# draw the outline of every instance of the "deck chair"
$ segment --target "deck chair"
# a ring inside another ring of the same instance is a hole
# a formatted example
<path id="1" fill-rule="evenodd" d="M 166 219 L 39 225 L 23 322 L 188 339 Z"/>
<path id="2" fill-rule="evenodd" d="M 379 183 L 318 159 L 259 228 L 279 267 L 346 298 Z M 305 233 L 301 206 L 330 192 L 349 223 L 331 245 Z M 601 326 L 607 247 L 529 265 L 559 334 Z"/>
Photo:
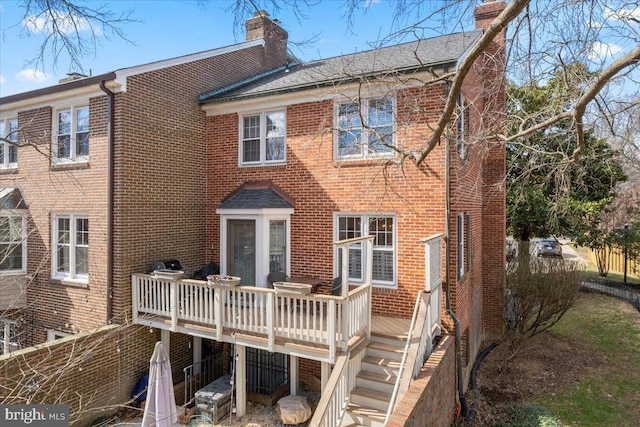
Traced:
<path id="1" fill-rule="evenodd" d="M 275 272 L 270 272 L 267 277 L 267 284 L 269 288 L 273 288 L 273 283 L 276 282 L 286 281 L 288 280 L 288 276 L 283 272 L 279 271 Z"/>

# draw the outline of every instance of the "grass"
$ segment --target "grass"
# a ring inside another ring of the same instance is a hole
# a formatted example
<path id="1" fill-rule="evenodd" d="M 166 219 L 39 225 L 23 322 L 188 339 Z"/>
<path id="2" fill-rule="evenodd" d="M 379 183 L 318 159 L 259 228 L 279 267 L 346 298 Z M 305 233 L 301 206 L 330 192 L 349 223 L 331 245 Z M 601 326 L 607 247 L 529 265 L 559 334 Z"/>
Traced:
<path id="1" fill-rule="evenodd" d="M 640 335 L 640 314 L 616 299 L 595 295 L 588 295 L 581 299 L 552 330 L 563 337 L 569 342 L 578 342 L 586 345 L 595 358 L 604 361 L 573 385 L 549 395 L 540 396 L 536 402 L 544 406 L 565 425 L 586 427 L 593 426 L 635 426 L 640 416 Z"/>

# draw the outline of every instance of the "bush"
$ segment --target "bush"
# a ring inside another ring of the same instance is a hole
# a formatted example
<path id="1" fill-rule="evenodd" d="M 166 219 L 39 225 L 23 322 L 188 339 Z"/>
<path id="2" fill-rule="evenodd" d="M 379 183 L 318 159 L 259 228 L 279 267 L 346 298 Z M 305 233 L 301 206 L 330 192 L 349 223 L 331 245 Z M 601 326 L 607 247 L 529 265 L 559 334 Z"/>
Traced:
<path id="1" fill-rule="evenodd" d="M 579 295 L 579 291 L 584 275 L 584 268 L 581 264 L 569 260 L 559 259 L 534 258 L 526 257 L 508 264 L 506 277 L 507 291 L 507 337 L 513 345 L 519 344 L 522 340 L 540 333 L 549 328 L 559 321 L 569 308 L 573 306 Z"/>
<path id="2" fill-rule="evenodd" d="M 533 403 L 531 404 L 525 404 L 515 405 L 509 409 L 509 414 L 510 418 L 508 423 L 499 424 L 498 427 L 560 427 L 561 425 L 547 409 L 538 404 Z"/>

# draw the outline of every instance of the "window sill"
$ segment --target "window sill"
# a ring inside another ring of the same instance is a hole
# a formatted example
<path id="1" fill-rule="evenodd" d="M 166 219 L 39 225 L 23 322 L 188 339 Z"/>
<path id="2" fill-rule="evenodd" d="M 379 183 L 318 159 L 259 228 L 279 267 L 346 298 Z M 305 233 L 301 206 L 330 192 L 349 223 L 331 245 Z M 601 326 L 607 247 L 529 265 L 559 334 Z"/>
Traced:
<path id="1" fill-rule="evenodd" d="M 395 163 L 398 157 L 395 156 L 382 156 L 378 157 L 372 157 L 364 159 L 362 158 L 353 158 L 333 159 L 333 165 L 335 168 L 348 167 L 376 166 L 386 163 L 390 162 Z"/>
<path id="2" fill-rule="evenodd" d="M 58 163 L 52 163 L 50 169 L 53 171 L 66 171 L 71 170 L 90 169 L 90 164 L 88 160 L 86 161 L 78 161 Z"/>
<path id="3" fill-rule="evenodd" d="M 253 163 L 246 163 L 248 164 L 243 163 L 239 164 L 239 168 L 253 168 L 262 167 L 266 168 L 281 167 L 285 167 L 286 165 L 286 160 L 285 162 L 273 163 L 259 163 L 261 164 Z"/>
<path id="4" fill-rule="evenodd" d="M 16 174 L 19 172 L 17 166 L 15 167 L 0 167 L 0 175 Z"/>
<path id="5" fill-rule="evenodd" d="M 49 283 L 52 285 L 65 286 L 77 288 L 88 289 L 88 281 L 69 279 L 50 278 Z"/>

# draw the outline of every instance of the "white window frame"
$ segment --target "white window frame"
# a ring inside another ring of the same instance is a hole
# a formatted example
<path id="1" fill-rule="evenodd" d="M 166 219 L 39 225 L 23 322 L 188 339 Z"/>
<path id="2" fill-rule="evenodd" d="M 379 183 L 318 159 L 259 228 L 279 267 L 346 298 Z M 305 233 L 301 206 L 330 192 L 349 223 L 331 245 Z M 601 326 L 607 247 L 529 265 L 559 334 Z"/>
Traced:
<path id="1" fill-rule="evenodd" d="M 0 328 L 3 333 L 2 339 L 0 339 L 0 354 L 8 354 L 19 349 L 19 343 L 17 339 L 17 334 L 15 330 L 15 322 L 10 321 L 5 319 L 0 319 Z"/>
<path id="2" fill-rule="evenodd" d="M 4 270 L 0 269 L 0 275 L 26 274 L 27 264 L 27 213 L 23 210 L 8 210 L 0 210 L 0 218 L 19 217 L 22 223 L 21 243 L 22 249 L 22 267 L 19 269 Z M 4 243 L 11 243 L 9 242 L 1 242 Z"/>
<path id="3" fill-rule="evenodd" d="M 0 169 L 14 169 L 18 167 L 18 149 L 17 145 L 18 141 L 18 132 L 19 126 L 17 117 L 8 117 L 4 118 L 0 118 L 0 132 L 1 136 L 16 144 L 16 146 L 3 141 L 0 142 L 0 146 L 2 147 L 4 153 L 4 157 L 0 163 Z M 15 149 L 15 162 L 10 161 L 10 151 Z M 11 129 L 13 123 L 15 123 L 15 133 Z"/>
<path id="4" fill-rule="evenodd" d="M 459 213 L 457 216 L 456 226 L 457 242 L 457 279 L 460 280 L 468 273 L 470 260 L 470 226 L 471 228 L 470 219 L 470 215 L 467 213 Z"/>
<path id="5" fill-rule="evenodd" d="M 49 342 L 64 338 L 72 335 L 72 334 L 52 329 L 47 330 L 47 341 Z"/>
<path id="6" fill-rule="evenodd" d="M 468 147 L 470 131 L 470 107 L 469 103 L 461 92 L 460 92 L 457 98 L 456 105 L 456 112 L 457 116 L 456 121 L 456 131 L 457 139 L 456 150 L 459 157 L 462 161 L 466 161 L 468 157 Z"/>
<path id="7" fill-rule="evenodd" d="M 79 245 L 77 242 L 77 225 L 76 220 L 81 219 L 89 220 L 89 215 L 85 213 L 66 213 L 64 214 L 56 214 L 52 215 L 52 244 L 51 248 L 52 254 L 51 259 L 52 263 L 51 270 L 51 275 L 52 279 L 63 280 L 69 280 L 81 283 L 88 283 L 89 272 L 85 273 L 76 273 L 76 250 L 79 246 L 90 248 L 90 244 L 86 245 Z M 68 219 L 70 224 L 69 249 L 69 272 L 62 272 L 58 271 L 58 256 L 57 252 L 58 248 L 58 219 Z M 89 230 L 90 237 L 90 229 Z"/>
<path id="8" fill-rule="evenodd" d="M 397 103 L 396 94 L 389 96 L 374 96 L 363 98 L 359 100 L 339 100 L 334 103 L 334 131 L 333 135 L 334 143 L 334 160 L 357 160 L 368 159 L 391 158 L 396 156 L 397 152 L 391 148 L 388 152 L 379 152 L 371 150 L 369 140 L 374 133 L 373 127 L 366 123 L 344 128 L 340 128 L 340 108 L 345 105 L 359 104 L 361 109 L 360 114 L 361 119 L 368 120 L 370 104 L 373 101 L 386 100 L 390 100 L 392 104 L 392 119 L 391 123 L 392 133 L 391 137 L 392 139 L 391 147 L 397 147 Z M 340 133 L 351 129 L 360 131 L 360 141 L 367 141 L 366 144 L 361 143 L 359 153 L 340 155 Z"/>
<path id="9" fill-rule="evenodd" d="M 381 288 L 397 288 L 397 278 L 398 270 L 397 266 L 398 260 L 398 231 L 397 229 L 398 223 L 396 214 L 386 213 L 344 213 L 342 212 L 334 214 L 334 241 L 340 240 L 340 235 L 339 222 L 340 218 L 353 217 L 360 217 L 360 232 L 350 238 L 370 235 L 369 227 L 371 218 L 387 218 L 392 220 L 393 224 L 393 247 L 375 246 L 375 238 L 373 242 L 373 252 L 393 252 L 393 280 L 389 281 L 375 280 L 372 275 L 372 285 Z M 368 269 L 366 255 L 360 246 L 354 245 L 354 249 L 361 248 L 361 277 L 350 277 L 348 281 L 356 283 L 364 283 L 364 272 Z M 339 263 L 340 255 L 339 248 L 334 248 L 334 274 L 337 278 L 341 273 L 341 269 Z"/>
<path id="10" fill-rule="evenodd" d="M 51 155 L 51 162 L 55 164 L 76 163 L 89 162 L 91 126 L 90 119 L 91 112 L 88 103 L 81 103 L 62 107 L 58 107 L 53 110 L 53 121 Z M 60 114 L 67 111 L 70 111 L 71 121 L 71 125 L 69 137 L 70 138 L 69 157 L 58 157 L 59 139 Z M 87 155 L 79 155 L 77 152 L 77 135 L 78 133 L 77 112 L 82 109 L 87 109 L 89 123 L 86 131 L 81 131 L 88 133 L 88 139 L 89 149 Z"/>
<path id="11" fill-rule="evenodd" d="M 286 109 L 274 109 L 276 110 L 247 112 L 239 116 L 239 127 L 238 162 L 239 166 L 256 166 L 279 165 L 286 164 L 287 138 L 287 114 Z M 267 114 L 280 113 L 284 115 L 284 134 L 282 135 L 283 141 L 283 159 L 267 160 L 267 139 L 269 139 L 267 135 Z M 244 118 L 255 117 L 259 117 L 260 125 L 259 123 L 260 157 L 258 161 L 244 161 L 244 150 L 245 140 L 256 139 L 254 138 L 245 138 L 244 131 Z"/>
<path id="12" fill-rule="evenodd" d="M 289 270 L 291 263 L 291 216 L 294 212 L 294 208 L 281 208 L 271 209 L 268 208 L 264 209 L 217 209 L 216 213 L 220 215 L 220 266 L 221 274 L 227 274 L 227 261 L 228 253 L 227 242 L 228 220 L 251 220 L 255 221 L 256 251 L 255 264 L 255 278 L 257 287 L 267 287 L 267 276 L 270 271 L 270 223 L 273 221 L 284 221 L 286 234 L 285 243 L 285 253 L 286 275 L 291 275 Z"/>

